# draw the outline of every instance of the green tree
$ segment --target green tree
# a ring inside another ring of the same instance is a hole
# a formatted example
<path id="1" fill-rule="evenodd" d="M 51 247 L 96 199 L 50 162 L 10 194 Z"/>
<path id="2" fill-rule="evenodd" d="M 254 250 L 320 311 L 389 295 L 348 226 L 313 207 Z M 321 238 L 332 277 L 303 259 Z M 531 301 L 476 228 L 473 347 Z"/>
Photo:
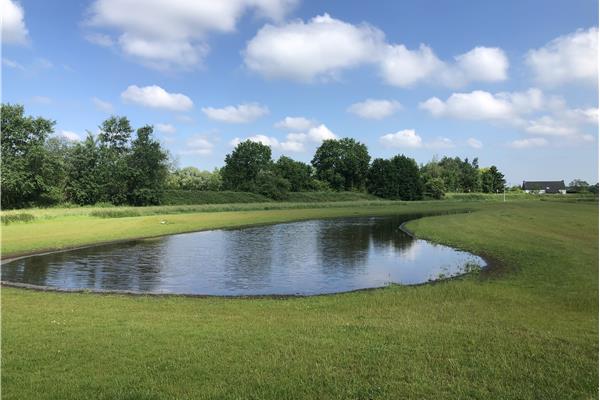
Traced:
<path id="1" fill-rule="evenodd" d="M 129 191 L 128 180 L 131 174 L 128 167 L 128 157 L 131 149 L 128 146 L 133 130 L 130 125 L 129 120 L 125 117 L 111 116 L 99 126 L 100 132 L 98 136 L 100 146 L 98 167 L 97 172 L 101 186 L 100 192 L 101 196 L 97 201 L 111 202 L 116 205 L 127 204 L 129 197 Z"/>
<path id="2" fill-rule="evenodd" d="M 274 172 L 279 176 L 285 179 L 289 182 L 291 191 L 296 192 L 313 190 L 315 186 L 312 176 L 312 169 L 310 165 L 297 161 L 285 156 L 281 156 L 274 165 Z"/>
<path id="3" fill-rule="evenodd" d="M 569 183 L 569 188 L 574 191 L 579 193 L 588 191 L 589 183 L 583 180 L 577 179 L 575 179 Z"/>
<path id="4" fill-rule="evenodd" d="M 168 155 L 162 148 L 159 142 L 152 138 L 153 131 L 153 127 L 148 125 L 138 129 L 136 133 L 137 137 L 132 142 L 130 154 L 127 160 L 129 176 L 128 179 L 128 204 L 139 206 L 145 205 L 159 204 L 162 197 L 168 171 Z"/>
<path id="5" fill-rule="evenodd" d="M 217 191 L 221 189 L 222 182 L 221 181 L 220 171 L 216 169 L 212 172 L 206 171 L 202 171 L 195 167 L 185 167 L 171 172 L 168 177 L 167 184 L 169 189 L 189 190 L 212 191 Z"/>
<path id="6" fill-rule="evenodd" d="M 482 191 L 486 193 L 496 193 L 501 192 L 504 190 L 506 183 L 504 176 L 497 168 L 496 166 L 492 166 L 487 169 L 483 169 L 481 173 Z"/>
<path id="7" fill-rule="evenodd" d="M 350 138 L 344 138 L 339 140 L 325 140 L 317 150 L 312 161 L 318 179 L 328 182 L 332 189 L 340 191 L 362 190 L 365 188 L 367 175 L 369 168 L 370 156 L 365 145 Z"/>
<path id="8" fill-rule="evenodd" d="M 445 194 L 445 190 L 444 181 L 440 178 L 430 178 L 425 184 L 424 190 L 424 194 L 428 197 L 435 199 L 442 199 Z"/>
<path id="9" fill-rule="evenodd" d="M 255 185 L 255 189 L 254 191 L 267 197 L 277 200 L 285 200 L 288 196 L 291 186 L 288 180 L 277 175 L 273 171 L 267 170 L 263 170 L 258 175 Z"/>
<path id="10" fill-rule="evenodd" d="M 412 200 L 422 199 L 423 189 L 418 165 L 414 160 L 403 155 L 398 155 L 388 160 L 379 158 L 374 160 L 368 171 L 367 188 L 370 193 L 380 197 L 389 199 Z"/>
<path id="11" fill-rule="evenodd" d="M 53 131 L 55 123 L 54 121 L 38 117 L 25 116 L 24 107 L 20 105 L 2 104 L 0 108 L 1 120 L 1 128 L 0 136 L 2 157 L 0 183 L 2 188 L 1 199 L 3 208 L 11 208 L 24 207 L 31 204 L 43 203 L 56 198 L 56 177 L 60 172 L 60 164 L 50 155 L 45 147 L 46 142 L 49 136 Z"/>
<path id="12" fill-rule="evenodd" d="M 88 132 L 86 139 L 82 142 L 76 144 L 69 154 L 67 163 L 66 174 L 67 176 L 65 189 L 65 193 L 67 200 L 82 205 L 89 205 L 97 202 L 102 198 L 100 178 L 98 174 L 100 155 L 100 150 L 98 142 L 92 133 Z"/>
<path id="13" fill-rule="evenodd" d="M 221 171 L 221 175 L 224 189 L 229 190 L 233 190 L 257 192 L 257 180 L 260 173 L 271 170 L 271 151 L 270 147 L 263 144 L 248 140 L 238 144 L 232 153 L 227 155 L 225 159 L 225 165 Z"/>

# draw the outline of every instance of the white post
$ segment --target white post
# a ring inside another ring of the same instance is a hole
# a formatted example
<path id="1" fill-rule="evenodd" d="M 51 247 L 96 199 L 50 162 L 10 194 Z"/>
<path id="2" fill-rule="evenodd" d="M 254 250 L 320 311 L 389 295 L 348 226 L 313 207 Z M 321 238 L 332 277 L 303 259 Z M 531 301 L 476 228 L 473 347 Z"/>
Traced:
<path id="1" fill-rule="evenodd" d="M 504 187 L 503 198 L 504 203 L 506 200 L 506 188 Z"/>

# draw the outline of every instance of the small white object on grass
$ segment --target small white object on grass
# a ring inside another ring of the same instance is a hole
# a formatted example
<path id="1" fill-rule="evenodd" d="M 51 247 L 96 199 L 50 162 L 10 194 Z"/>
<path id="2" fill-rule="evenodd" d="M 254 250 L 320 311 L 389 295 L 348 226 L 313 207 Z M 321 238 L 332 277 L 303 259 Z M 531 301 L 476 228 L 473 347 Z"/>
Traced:
<path id="1" fill-rule="evenodd" d="M 168 222 L 165 220 L 161 220 L 160 222 L 161 224 L 165 224 Z"/>

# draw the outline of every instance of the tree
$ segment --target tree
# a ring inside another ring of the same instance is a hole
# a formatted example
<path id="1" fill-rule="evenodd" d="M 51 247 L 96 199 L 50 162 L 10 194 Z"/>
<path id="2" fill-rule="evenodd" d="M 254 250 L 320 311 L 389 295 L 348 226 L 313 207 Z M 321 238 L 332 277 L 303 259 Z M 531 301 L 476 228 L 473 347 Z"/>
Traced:
<path id="1" fill-rule="evenodd" d="M 225 165 L 221 171 L 223 186 L 226 190 L 234 190 L 256 192 L 257 188 L 256 182 L 260 173 L 270 170 L 272 162 L 271 159 L 271 151 L 270 147 L 260 143 L 248 140 L 238 144 L 232 153 L 227 155 L 225 159 Z"/>
<path id="2" fill-rule="evenodd" d="M 482 187 L 482 191 L 486 193 L 494 193 L 501 192 L 504 190 L 506 182 L 502 173 L 498 170 L 496 166 L 491 166 L 490 168 L 482 170 L 481 175 Z"/>
<path id="3" fill-rule="evenodd" d="M 98 202 L 101 197 L 101 184 L 98 172 L 100 156 L 100 150 L 98 142 L 92 133 L 88 132 L 86 139 L 83 142 L 76 144 L 69 154 L 67 164 L 65 193 L 67 200 L 82 205 L 89 205 Z"/>
<path id="4" fill-rule="evenodd" d="M 440 199 L 444 197 L 445 193 L 444 181 L 440 178 L 431 178 L 425 183 L 425 187 L 424 191 L 425 195 L 431 198 L 436 199 Z"/>
<path id="5" fill-rule="evenodd" d="M 277 175 L 273 171 L 267 170 L 262 170 L 259 174 L 256 180 L 255 192 L 276 200 L 285 200 L 288 196 L 291 186 L 289 181 Z"/>
<path id="6" fill-rule="evenodd" d="M 312 170 L 311 166 L 299 161 L 297 161 L 285 156 L 281 156 L 274 165 L 274 170 L 275 174 L 287 180 L 289 183 L 291 191 L 296 192 L 313 190 L 314 187 L 312 175 Z"/>
<path id="7" fill-rule="evenodd" d="M 398 155 L 388 160 L 379 158 L 374 160 L 368 172 L 367 186 L 369 193 L 373 194 L 380 197 L 389 199 L 412 200 L 417 200 L 422 198 L 423 190 L 422 184 L 417 163 L 412 159 L 403 155 Z"/>
<path id="8" fill-rule="evenodd" d="M 363 190 L 365 187 L 370 158 L 367 148 L 365 145 L 350 138 L 345 138 L 338 140 L 325 140 L 317 150 L 312 161 L 318 179 L 328 182 L 333 189 L 340 191 Z"/>
<path id="9" fill-rule="evenodd" d="M 123 152 L 126 151 L 128 143 L 133 132 L 129 121 L 126 117 L 112 116 L 104 121 L 99 127 L 100 132 L 98 136 L 100 143 L 105 146 L 119 152 Z"/>
<path id="10" fill-rule="evenodd" d="M 125 117 L 111 116 L 99 126 L 100 133 L 98 135 L 99 145 L 99 158 L 97 168 L 97 172 L 101 189 L 100 191 L 101 197 L 95 201 L 109 202 L 118 205 L 127 203 L 129 196 L 128 180 L 130 176 L 127 159 L 130 151 L 128 146 L 133 130 L 130 125 L 129 120 Z"/>
<path id="11" fill-rule="evenodd" d="M 34 118 L 24 114 L 24 107 L 20 105 L 2 104 L 0 108 L 1 120 L 1 131 L 0 136 L 2 161 L 0 183 L 2 188 L 1 199 L 3 208 L 15 208 L 37 203 L 45 203 L 56 198 L 56 177 L 60 170 L 60 166 L 44 147 L 49 136 L 53 131 L 55 122 L 41 117 Z"/>
<path id="12" fill-rule="evenodd" d="M 583 180 L 577 179 L 572 180 L 569 184 L 570 189 L 575 191 L 579 193 L 583 192 L 588 191 L 589 183 Z"/>
<path id="13" fill-rule="evenodd" d="M 168 167 L 167 163 L 168 159 L 167 153 L 162 149 L 160 143 L 152 138 L 153 131 L 153 127 L 148 125 L 138 129 L 136 133 L 137 137 L 132 143 L 130 155 L 127 159 L 128 169 L 129 174 L 128 181 L 128 204 L 139 206 L 145 205 L 159 204 L 162 196 L 168 172 Z"/>
<path id="14" fill-rule="evenodd" d="M 222 185 L 220 173 L 218 169 L 216 169 L 212 172 L 206 171 L 202 171 L 195 167 L 187 167 L 180 169 L 178 169 L 170 173 L 167 180 L 167 185 L 169 189 L 191 190 L 210 191 L 216 191 L 220 190 Z"/>

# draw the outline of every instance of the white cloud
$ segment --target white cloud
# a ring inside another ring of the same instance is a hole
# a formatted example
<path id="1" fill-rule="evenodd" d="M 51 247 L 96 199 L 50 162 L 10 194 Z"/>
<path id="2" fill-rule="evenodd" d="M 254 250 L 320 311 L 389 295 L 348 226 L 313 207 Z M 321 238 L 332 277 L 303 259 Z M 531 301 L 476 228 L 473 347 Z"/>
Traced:
<path id="1" fill-rule="evenodd" d="M 375 119 L 377 120 L 385 118 L 393 114 L 402 108 L 400 104 L 394 100 L 384 100 L 368 99 L 364 101 L 352 104 L 347 110 L 349 112 L 366 119 Z"/>
<path id="2" fill-rule="evenodd" d="M 417 148 L 422 146 L 422 139 L 415 131 L 411 129 L 403 130 L 397 132 L 384 135 L 380 137 L 380 142 L 387 146 L 396 147 L 402 147 Z"/>
<path id="3" fill-rule="evenodd" d="M 112 47 L 115 43 L 112 37 L 106 34 L 98 33 L 90 33 L 86 35 L 85 34 L 85 39 L 89 42 L 96 45 L 104 47 Z"/>
<path id="4" fill-rule="evenodd" d="M 541 138 L 531 138 L 529 139 L 523 139 L 512 141 L 509 145 L 514 148 L 519 149 L 531 148 L 536 147 L 542 147 L 547 145 L 548 143 L 547 139 Z"/>
<path id="5" fill-rule="evenodd" d="M 521 130 L 526 133 L 538 135 L 569 137 L 571 139 L 583 138 L 586 134 L 582 130 L 586 124 L 598 125 L 598 108 L 585 108 L 569 109 L 561 97 L 544 95 L 541 90 L 533 88 L 523 92 L 504 92 L 493 94 L 483 91 L 475 91 L 468 93 L 454 93 L 445 102 L 436 97 L 431 98 L 420 104 L 420 108 L 428 111 L 435 117 L 446 117 L 469 120 L 486 120 L 499 122 Z"/>
<path id="6" fill-rule="evenodd" d="M 2 60 L 2 65 L 4 65 L 10 68 L 25 70 L 24 66 L 21 64 L 13 60 L 6 58 L 3 57 Z"/>
<path id="7" fill-rule="evenodd" d="M 542 92 L 538 89 L 530 89 L 525 92 L 515 92 L 511 93 L 503 92 L 494 94 L 484 91 L 478 90 L 467 93 L 453 93 L 445 102 L 436 97 L 432 97 L 424 102 L 420 103 L 419 107 L 430 112 L 434 117 L 450 117 L 459 119 L 478 120 L 506 120 L 515 118 L 519 115 L 530 113 L 534 111 L 542 109 L 544 105 L 544 100 Z"/>
<path id="8" fill-rule="evenodd" d="M 470 51 L 456 57 L 455 56 L 457 73 L 461 75 L 460 79 L 467 81 L 493 82 L 502 81 L 507 79 L 507 71 L 509 67 L 509 63 L 507 58 L 503 51 L 499 48 L 481 47 L 476 47 Z"/>
<path id="9" fill-rule="evenodd" d="M 565 136 L 574 135 L 578 133 L 577 127 L 562 120 L 558 120 L 550 116 L 544 116 L 527 122 L 525 129 L 526 132 L 534 134 L 558 136 Z"/>
<path id="10" fill-rule="evenodd" d="M 285 78 L 303 82 L 310 82 L 318 78 L 328 78 L 335 77 L 340 70 L 366 63 L 377 57 L 378 49 L 383 41 L 384 34 L 377 29 L 367 24 L 355 25 L 332 18 L 327 14 L 312 18 L 309 22 L 305 23 L 301 20 L 296 20 L 286 24 L 276 26 L 269 24 L 260 29 L 256 36 L 249 41 L 244 53 L 244 62 L 249 69 L 269 78 Z"/>
<path id="11" fill-rule="evenodd" d="M 97 110 L 107 113 L 110 113 L 114 112 L 114 108 L 112 104 L 109 102 L 100 99 L 96 97 L 92 97 L 92 101 Z"/>
<path id="12" fill-rule="evenodd" d="M 320 124 L 320 125 L 312 128 L 308 130 L 306 134 L 309 139 L 315 142 L 321 142 L 325 140 L 333 139 L 337 139 L 337 137 L 325 124 Z"/>
<path id="13" fill-rule="evenodd" d="M 287 116 L 282 120 L 276 123 L 275 126 L 277 128 L 286 130 L 291 131 L 305 131 L 309 129 L 315 125 L 315 122 L 306 118 L 302 117 L 291 117 Z"/>
<path id="14" fill-rule="evenodd" d="M 241 104 L 237 106 L 229 106 L 222 108 L 218 108 L 208 107 L 202 108 L 203 113 L 209 118 L 218 121 L 229 123 L 246 123 L 251 122 L 269 113 L 269 109 L 265 106 L 255 103 L 247 103 L 245 104 Z"/>
<path id="15" fill-rule="evenodd" d="M 573 33 L 556 38 L 541 48 L 529 51 L 525 59 L 526 63 L 531 69 L 535 76 L 536 80 L 545 85 L 552 86 L 578 81 L 597 85 L 598 75 L 598 29 L 594 27 L 587 30 L 579 30 Z"/>
<path id="16" fill-rule="evenodd" d="M 207 38 L 211 32 L 224 33 L 234 32 L 238 21 L 246 12 L 254 11 L 257 16 L 279 21 L 295 6 L 297 0 L 230 0 L 226 1 L 204 0 L 150 0 L 143 2 L 143 11 L 138 0 L 96 0 L 90 7 L 85 25 L 93 29 L 98 28 L 113 30 L 112 35 L 102 34 L 91 41 L 104 46 L 113 42 L 117 43 L 125 54 L 133 57 L 145 65 L 158 69 L 179 68 L 187 69 L 198 65 L 209 50 Z"/>
<path id="17" fill-rule="evenodd" d="M 446 149 L 455 147 L 455 145 L 453 141 L 449 138 L 443 137 L 438 137 L 432 141 L 424 144 L 426 145 L 423 145 L 428 148 L 435 149 Z"/>
<path id="18" fill-rule="evenodd" d="M 214 146 L 212 142 L 202 135 L 195 135 L 186 140 L 186 149 L 181 151 L 180 150 L 180 154 L 187 155 L 208 155 L 212 153 Z"/>
<path id="19" fill-rule="evenodd" d="M 230 141 L 231 146 L 235 146 L 244 140 L 249 140 L 262 143 L 274 149 L 283 151 L 294 152 L 301 152 L 305 150 L 305 146 L 310 143 L 314 145 L 319 144 L 325 140 L 338 138 L 325 124 L 320 124 L 320 125 L 312 127 L 305 132 L 297 133 L 288 133 L 285 140 L 281 141 L 274 137 L 263 135 L 256 135 L 243 139 L 237 137 Z"/>
<path id="20" fill-rule="evenodd" d="M 483 143 L 479 140 L 474 138 L 470 138 L 468 139 L 467 140 L 467 145 L 475 149 L 479 149 L 483 147 Z"/>
<path id="21" fill-rule="evenodd" d="M 401 87 L 407 87 L 420 82 L 431 82 L 451 86 L 461 86 L 473 81 L 493 82 L 506 80 L 509 64 L 504 52 L 500 48 L 477 47 L 466 53 L 457 56 L 454 61 L 444 62 L 437 57 L 431 48 L 423 44 L 417 50 L 411 50 L 402 44 L 387 43 L 383 31 L 365 23 L 356 25 L 333 18 L 326 13 L 315 17 L 307 22 L 297 20 L 281 25 L 266 25 L 249 41 L 244 53 L 244 62 L 249 69 L 262 75 L 267 78 L 281 78 L 304 82 L 336 78 L 342 70 L 369 64 L 378 66 L 383 80 L 388 84 Z"/>
<path id="22" fill-rule="evenodd" d="M 143 87 L 139 87 L 135 85 L 130 85 L 125 91 L 121 93 L 121 98 L 128 103 L 133 103 L 147 107 L 167 109 L 174 111 L 185 111 L 190 109 L 194 106 L 192 100 L 188 97 L 179 93 L 169 93 L 162 88 L 156 85 Z"/>
<path id="23" fill-rule="evenodd" d="M 432 49 L 427 46 L 422 44 L 418 50 L 409 50 L 403 45 L 388 45 L 386 50 L 382 58 L 380 67 L 382 76 L 385 82 L 391 85 L 401 87 L 407 87 L 432 76 L 437 70 L 441 70 L 444 65 L 442 61 L 437 58 Z"/>
<path id="24" fill-rule="evenodd" d="M 1 20 L 2 32 L 2 43 L 7 44 L 13 44 L 24 45 L 28 43 L 28 31 L 25 24 L 23 7 L 17 1 L 7 0 L 0 0 L 0 8 L 2 11 Z"/>
<path id="25" fill-rule="evenodd" d="M 171 135 L 176 133 L 176 128 L 172 125 L 171 124 L 157 123 L 155 127 L 157 131 L 168 135 Z"/>
<path id="26" fill-rule="evenodd" d="M 403 45 L 388 45 L 381 62 L 381 74 L 385 81 L 391 85 L 401 87 L 408 87 L 421 82 L 431 82 L 450 87 L 459 87 L 475 81 L 488 82 L 496 82 L 506 80 L 509 63 L 507 57 L 500 48 L 477 47 L 466 53 L 456 56 L 454 62 L 445 62 L 439 59 L 430 47 L 422 44 L 418 50 L 409 50 Z"/>
<path id="27" fill-rule="evenodd" d="M 81 141 L 81 139 L 80 135 L 74 132 L 66 130 L 62 130 L 59 135 L 60 136 L 70 141 L 77 142 L 77 141 Z"/>

